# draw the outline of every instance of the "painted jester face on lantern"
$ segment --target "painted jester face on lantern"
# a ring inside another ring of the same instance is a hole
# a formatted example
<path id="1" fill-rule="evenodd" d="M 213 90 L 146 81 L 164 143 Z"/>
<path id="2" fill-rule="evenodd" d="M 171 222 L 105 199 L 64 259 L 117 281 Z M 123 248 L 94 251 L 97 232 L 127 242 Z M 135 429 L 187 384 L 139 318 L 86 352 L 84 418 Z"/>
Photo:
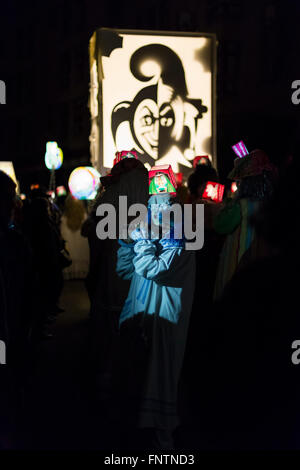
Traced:
<path id="1" fill-rule="evenodd" d="M 169 48 L 160 44 L 150 44 L 136 50 L 131 57 L 130 68 L 134 77 L 141 82 L 145 82 L 155 79 L 152 84 L 141 89 L 135 96 L 132 101 L 123 101 L 117 104 L 112 111 L 111 124 L 113 137 L 117 146 L 117 130 L 124 122 L 128 122 L 135 149 L 143 156 L 144 160 L 152 164 L 157 160 L 165 156 L 175 146 L 182 155 L 182 158 L 185 162 L 185 150 L 194 149 L 197 127 L 196 122 L 207 109 L 202 103 L 202 99 L 192 99 L 188 97 L 188 93 L 183 66 L 177 54 Z M 143 65 L 148 61 L 154 62 L 160 72 L 147 75 L 143 73 Z"/>
<path id="2" fill-rule="evenodd" d="M 154 159 L 158 158 L 159 153 L 163 153 L 167 150 L 162 148 L 162 141 L 170 142 L 174 128 L 176 114 L 176 107 L 172 101 L 168 102 L 172 96 L 172 90 L 167 86 L 160 83 L 158 87 L 150 87 L 143 91 L 148 91 L 150 96 L 145 98 L 138 104 L 133 117 L 133 131 L 139 144 L 147 154 Z M 177 101 L 181 99 L 178 96 Z"/>
<path id="3" fill-rule="evenodd" d="M 164 174 L 160 174 L 158 173 L 154 178 L 154 183 L 158 193 L 167 193 L 168 185 L 168 179 L 166 175 Z"/>

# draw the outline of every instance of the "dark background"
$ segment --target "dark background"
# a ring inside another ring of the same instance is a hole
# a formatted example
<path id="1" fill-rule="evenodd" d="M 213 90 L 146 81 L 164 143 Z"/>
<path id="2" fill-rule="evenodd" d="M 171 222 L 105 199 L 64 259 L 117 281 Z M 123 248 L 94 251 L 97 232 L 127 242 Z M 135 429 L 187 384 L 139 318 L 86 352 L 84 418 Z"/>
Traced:
<path id="1" fill-rule="evenodd" d="M 205 32 L 216 33 L 218 41 L 217 118 L 218 167 L 223 179 L 232 167 L 234 156 L 230 146 L 242 138 L 249 149 L 262 148 L 268 153 L 273 161 L 280 164 L 289 153 L 296 150 L 300 128 L 300 106 L 292 105 L 292 81 L 300 79 L 299 60 L 300 36 L 300 0 L 254 0 L 250 1 L 234 0 L 168 0 L 124 1 L 120 4 L 113 1 L 89 0 L 31 0 L 25 1 L 11 0 L 7 2 L 0 1 L 0 79 L 6 82 L 7 104 L 0 106 L 0 160 L 13 160 L 22 191 L 25 192 L 30 184 L 38 181 L 48 184 L 49 174 L 44 165 L 45 143 L 50 140 L 55 140 L 63 150 L 65 159 L 62 169 L 57 171 L 57 184 L 67 184 L 67 178 L 73 167 L 89 164 L 89 140 L 90 120 L 88 106 L 89 82 L 88 42 L 94 30 L 101 27 Z"/>

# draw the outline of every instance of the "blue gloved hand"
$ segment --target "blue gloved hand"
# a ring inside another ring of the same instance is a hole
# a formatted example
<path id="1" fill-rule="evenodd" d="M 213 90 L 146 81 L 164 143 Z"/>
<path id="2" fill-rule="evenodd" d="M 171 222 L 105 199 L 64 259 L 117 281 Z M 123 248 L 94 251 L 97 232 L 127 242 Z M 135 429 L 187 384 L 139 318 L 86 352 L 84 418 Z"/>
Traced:
<path id="1" fill-rule="evenodd" d="M 137 228 L 131 232 L 130 236 L 132 240 L 136 241 L 145 240 L 149 240 L 148 231 L 148 224 L 144 223 L 146 222 L 141 222 Z"/>

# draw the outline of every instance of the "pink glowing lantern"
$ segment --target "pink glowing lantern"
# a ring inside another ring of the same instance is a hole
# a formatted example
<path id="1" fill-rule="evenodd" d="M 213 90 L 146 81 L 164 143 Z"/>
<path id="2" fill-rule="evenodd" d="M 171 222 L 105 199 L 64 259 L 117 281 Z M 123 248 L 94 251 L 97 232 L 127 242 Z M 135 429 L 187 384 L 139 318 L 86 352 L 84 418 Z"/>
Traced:
<path id="1" fill-rule="evenodd" d="M 233 151 L 234 151 L 237 156 L 237 157 L 242 158 L 249 154 L 249 153 L 243 141 L 241 141 L 236 144 L 232 146 Z"/>

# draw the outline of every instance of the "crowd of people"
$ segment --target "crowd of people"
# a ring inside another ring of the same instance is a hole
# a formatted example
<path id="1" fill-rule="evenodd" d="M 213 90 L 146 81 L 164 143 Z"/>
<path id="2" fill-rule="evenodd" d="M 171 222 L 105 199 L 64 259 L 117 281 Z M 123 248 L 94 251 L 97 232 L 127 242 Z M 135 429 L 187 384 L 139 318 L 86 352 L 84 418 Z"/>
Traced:
<path id="1" fill-rule="evenodd" d="M 5 366 L 1 367 L 0 448 L 2 443 L 11 442 L 18 416 L 18 411 L 27 376 L 33 364 L 37 346 L 39 342 L 53 337 L 52 326 L 58 317 L 64 310 L 59 303 L 65 279 L 74 277 L 85 278 L 88 268 L 88 246 L 84 238 L 80 237 L 80 228 L 86 214 L 82 201 L 76 201 L 69 197 L 61 197 L 55 203 L 45 187 L 34 185 L 25 201 L 16 194 L 16 185 L 6 173 L 0 171 L 0 198 L 1 202 L 0 217 L 1 250 L 0 257 L 0 338 L 5 347 L 6 355 Z M 81 243 L 74 243 L 79 234 Z M 73 261 L 70 255 L 69 248 L 73 256 Z M 74 270 L 69 269 L 73 264 Z"/>
<path id="2" fill-rule="evenodd" d="M 222 202 L 203 197 L 207 182 L 219 182 L 219 176 L 208 158 L 199 160 L 185 186 L 178 187 L 176 196 L 169 194 L 149 194 L 148 171 L 137 158 L 125 158 L 115 164 L 110 173 L 102 178 L 97 197 L 87 213 L 82 202 L 69 196 L 64 200 L 54 202 L 42 188 L 34 189 L 23 204 L 17 197 L 15 183 L 0 171 L 0 339 L 7 345 L 7 368 L 0 367 L 2 383 L 0 413 L 0 446 L 9 447 L 14 418 L 27 367 L 36 342 L 52 337 L 49 327 L 61 311 L 59 301 L 65 279 L 84 278 L 90 302 L 90 360 L 97 397 L 129 448 L 172 450 L 176 447 L 175 431 L 180 423 L 180 396 L 178 392 L 180 380 L 186 385 L 185 401 L 194 405 L 190 413 L 205 443 L 210 435 L 216 448 L 282 449 L 299 447 L 297 430 L 299 381 L 297 368 L 291 361 L 293 341 L 297 339 L 299 328 L 297 309 L 297 256 L 298 226 L 295 221 L 297 177 L 296 163 L 292 158 L 278 170 L 263 151 L 255 150 L 245 157 L 236 159 L 227 181 L 235 183 L 235 193 L 228 187 Z M 173 225 L 167 237 L 162 229 L 162 214 L 171 210 L 174 204 L 204 204 L 204 247 L 196 252 L 185 249 L 185 238 L 175 239 Z M 101 217 L 96 212 L 101 204 L 111 204 L 119 217 L 119 196 L 127 196 L 128 207 L 137 202 L 148 207 L 147 219 L 133 230 L 127 239 L 98 239 L 96 227 Z M 157 227 L 159 236 L 148 235 L 152 223 Z"/>

